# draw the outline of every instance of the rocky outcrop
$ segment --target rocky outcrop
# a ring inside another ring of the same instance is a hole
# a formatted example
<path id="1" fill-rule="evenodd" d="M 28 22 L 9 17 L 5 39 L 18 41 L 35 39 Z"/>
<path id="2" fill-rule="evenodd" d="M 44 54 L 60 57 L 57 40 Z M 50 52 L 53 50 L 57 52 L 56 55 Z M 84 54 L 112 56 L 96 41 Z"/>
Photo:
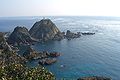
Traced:
<path id="1" fill-rule="evenodd" d="M 46 59 L 41 59 L 39 62 L 40 65 L 50 65 L 56 62 L 58 60 L 55 58 L 44 58 Z"/>
<path id="2" fill-rule="evenodd" d="M 105 77 L 94 76 L 92 77 L 84 77 L 77 80 L 113 80 L 111 78 Z"/>
<path id="3" fill-rule="evenodd" d="M 12 51 L 12 49 L 10 45 L 9 46 L 5 39 L 4 35 L 6 35 L 4 33 L 0 32 L 0 49 L 2 49 L 3 51 L 3 49 L 7 51 Z"/>
<path id="4" fill-rule="evenodd" d="M 55 36 L 56 34 L 61 33 L 60 31 L 54 23 L 49 19 L 43 19 L 40 21 L 36 22 L 30 30 L 29 32 L 31 36 L 35 38 L 41 40 L 39 41 L 43 40 L 42 41 L 52 40 Z"/>
<path id="5" fill-rule="evenodd" d="M 69 30 L 67 30 L 65 37 L 68 39 L 75 38 L 79 38 L 81 36 L 80 32 L 76 33 L 73 33 Z"/>
<path id="6" fill-rule="evenodd" d="M 28 46 L 26 50 L 23 54 L 23 58 L 24 57 L 28 60 L 33 60 L 40 59 L 48 57 L 46 53 L 42 52 L 38 52 L 33 49 L 32 48 Z"/>
<path id="7" fill-rule="evenodd" d="M 55 63 L 57 61 L 56 57 L 60 56 L 60 53 L 56 52 L 53 52 L 49 53 L 48 51 L 38 52 L 33 49 L 30 47 L 29 46 L 23 54 L 23 57 L 27 59 L 28 60 L 39 60 L 39 64 L 42 65 L 49 65 Z"/>
<path id="8" fill-rule="evenodd" d="M 18 27 L 20 26 L 16 27 L 9 37 L 8 38 L 7 42 L 10 44 L 15 44 L 13 45 L 18 44 L 30 44 L 32 42 L 37 41 L 35 39 L 31 37 L 29 33 L 27 28 L 23 27 Z"/>
<path id="9" fill-rule="evenodd" d="M 12 32 L 10 36 L 9 37 L 9 33 L 6 33 L 7 41 L 9 44 L 17 45 L 22 44 L 30 44 L 35 41 L 39 42 L 44 41 L 53 40 L 57 40 L 59 41 L 63 39 L 68 39 L 68 40 L 76 38 L 78 38 L 82 35 L 92 35 L 96 33 L 86 32 L 88 33 L 83 32 L 85 33 L 80 32 L 74 33 L 69 30 L 68 30 L 65 32 L 61 32 L 53 22 L 49 19 L 42 19 L 42 20 L 35 23 L 32 28 L 28 31 L 28 29 L 24 27 L 19 27 L 19 26 L 15 28 L 13 32 Z"/>
<path id="10" fill-rule="evenodd" d="M 96 33 L 92 32 L 84 32 L 80 34 L 84 35 L 94 35 Z"/>

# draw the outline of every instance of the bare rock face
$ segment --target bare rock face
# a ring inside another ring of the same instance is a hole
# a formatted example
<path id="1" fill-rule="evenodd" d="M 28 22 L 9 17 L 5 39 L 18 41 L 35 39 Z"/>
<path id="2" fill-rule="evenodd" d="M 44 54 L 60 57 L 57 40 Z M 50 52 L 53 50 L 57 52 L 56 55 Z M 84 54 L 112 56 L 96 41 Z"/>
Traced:
<path id="1" fill-rule="evenodd" d="M 43 40 L 43 41 L 52 40 L 55 36 L 56 34 L 61 33 L 60 31 L 54 23 L 49 19 L 43 19 L 40 21 L 35 23 L 32 28 L 31 28 L 29 32 L 32 37 L 40 40 L 40 41 Z"/>
<path id="2" fill-rule="evenodd" d="M 6 35 L 4 33 L 0 32 L 0 49 L 3 49 L 8 51 L 12 51 L 12 47 L 11 49 L 10 44 L 9 46 L 5 39 L 4 35 Z"/>
<path id="3" fill-rule="evenodd" d="M 23 44 L 27 44 L 33 42 L 34 40 L 30 35 L 27 28 L 23 27 L 16 27 L 9 37 L 8 39 L 8 43 L 11 44 L 18 44 L 22 43 Z"/>

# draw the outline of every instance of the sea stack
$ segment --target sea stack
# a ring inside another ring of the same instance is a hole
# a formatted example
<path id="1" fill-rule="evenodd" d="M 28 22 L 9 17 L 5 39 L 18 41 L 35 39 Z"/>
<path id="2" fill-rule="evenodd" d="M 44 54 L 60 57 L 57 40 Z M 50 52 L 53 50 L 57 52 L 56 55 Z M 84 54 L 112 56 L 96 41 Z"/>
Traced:
<path id="1" fill-rule="evenodd" d="M 35 41 L 30 35 L 27 28 L 25 27 L 21 27 L 17 26 L 8 38 L 8 40 L 7 40 L 9 44 L 28 44 L 34 41 Z"/>
<path id="2" fill-rule="evenodd" d="M 30 35 L 34 38 L 39 39 L 39 41 L 45 41 L 52 40 L 55 36 L 56 34 L 61 33 L 60 31 L 54 23 L 49 19 L 43 19 L 40 21 L 36 22 L 33 26 L 29 31 Z"/>

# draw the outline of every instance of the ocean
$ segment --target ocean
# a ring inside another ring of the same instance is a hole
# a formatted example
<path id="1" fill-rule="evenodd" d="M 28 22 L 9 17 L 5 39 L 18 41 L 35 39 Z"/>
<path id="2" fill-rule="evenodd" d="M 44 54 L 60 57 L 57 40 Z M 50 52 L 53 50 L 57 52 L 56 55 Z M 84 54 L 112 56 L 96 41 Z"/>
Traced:
<path id="1" fill-rule="evenodd" d="M 58 57 L 58 61 L 54 64 L 53 65 L 45 66 L 48 70 L 55 74 L 55 75 L 58 80 L 62 78 L 68 79 L 68 80 L 72 79 L 76 79 L 80 77 L 89 76 L 103 76 L 110 77 L 114 80 L 119 80 L 120 78 L 120 32 L 120 17 L 113 17 L 85 16 L 47 16 L 44 18 L 48 18 L 52 20 L 57 26 L 61 31 L 65 31 L 70 30 L 73 32 L 93 32 L 97 33 L 94 35 L 80 36 L 82 37 L 70 40 L 66 40 L 66 39 L 59 41 L 51 41 L 44 43 L 38 43 L 32 46 L 35 50 L 40 51 L 56 51 L 61 53 L 61 55 L 62 56 Z M 16 26 L 24 26 L 30 29 L 35 22 L 40 20 L 44 17 L 34 16 L 32 17 L 1 17 L 0 20 L 0 32 L 9 32 L 13 31 Z M 38 65 L 38 61 L 32 61 L 27 64 L 30 66 L 34 66 Z"/>

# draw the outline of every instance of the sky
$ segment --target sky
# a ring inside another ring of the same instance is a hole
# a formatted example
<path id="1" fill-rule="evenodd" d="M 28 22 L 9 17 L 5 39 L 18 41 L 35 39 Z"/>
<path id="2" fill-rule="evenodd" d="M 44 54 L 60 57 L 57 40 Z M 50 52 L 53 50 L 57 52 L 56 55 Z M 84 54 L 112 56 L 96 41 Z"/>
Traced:
<path id="1" fill-rule="evenodd" d="M 0 0 L 0 17 L 4 17 L 19 16 L 119 16 L 120 18 L 120 0 Z"/>

